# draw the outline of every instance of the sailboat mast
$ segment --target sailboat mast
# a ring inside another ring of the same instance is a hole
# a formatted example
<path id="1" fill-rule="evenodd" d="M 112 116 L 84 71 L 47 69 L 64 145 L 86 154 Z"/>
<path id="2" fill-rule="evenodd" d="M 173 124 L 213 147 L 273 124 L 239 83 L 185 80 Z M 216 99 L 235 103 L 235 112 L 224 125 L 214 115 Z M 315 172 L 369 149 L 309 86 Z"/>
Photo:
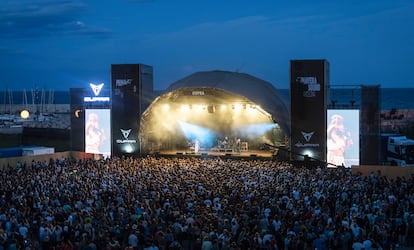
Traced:
<path id="1" fill-rule="evenodd" d="M 9 114 L 13 114 L 13 109 L 12 111 L 13 105 L 13 94 L 11 89 L 8 89 L 9 99 Z"/>

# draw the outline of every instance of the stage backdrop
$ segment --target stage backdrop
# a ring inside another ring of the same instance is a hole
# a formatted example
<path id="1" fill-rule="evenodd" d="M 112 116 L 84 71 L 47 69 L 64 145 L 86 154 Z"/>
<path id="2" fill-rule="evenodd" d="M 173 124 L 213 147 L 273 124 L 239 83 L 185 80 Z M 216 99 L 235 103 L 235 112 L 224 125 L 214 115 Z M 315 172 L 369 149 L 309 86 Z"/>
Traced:
<path id="1" fill-rule="evenodd" d="M 309 156 L 311 160 L 326 162 L 326 126 L 327 104 L 327 98 L 329 83 L 329 63 L 325 60 L 292 60 L 290 63 L 290 88 L 291 126 L 291 136 L 290 140 L 291 146 L 291 160 L 298 161 L 306 159 L 305 155 Z"/>
<path id="2" fill-rule="evenodd" d="M 140 155 L 140 145 L 139 127 L 141 115 L 153 100 L 153 70 L 151 66 L 140 64 L 111 64 L 112 107 L 111 111 L 112 129 L 112 154 L 115 156 L 121 156 L 125 155 L 136 156 Z"/>

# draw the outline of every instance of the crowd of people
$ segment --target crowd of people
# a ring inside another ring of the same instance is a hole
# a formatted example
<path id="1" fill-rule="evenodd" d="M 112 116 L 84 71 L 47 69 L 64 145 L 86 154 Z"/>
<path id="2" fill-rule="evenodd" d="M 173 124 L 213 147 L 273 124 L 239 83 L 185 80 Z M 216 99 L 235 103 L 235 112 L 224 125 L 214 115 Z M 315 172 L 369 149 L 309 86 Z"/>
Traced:
<path id="1" fill-rule="evenodd" d="M 353 174 L 347 168 L 300 167 L 268 159 L 237 159 L 146 156 L 141 158 L 112 158 L 96 160 L 57 159 L 41 162 L 20 162 L 15 166 L 4 166 L 0 171 L 0 249 L 137 249 L 141 250 L 168 249 L 205 250 L 248 249 L 393 249 L 399 246 L 414 246 L 414 179 L 405 177 L 390 179 L 378 172 L 372 173 L 368 176 Z"/>

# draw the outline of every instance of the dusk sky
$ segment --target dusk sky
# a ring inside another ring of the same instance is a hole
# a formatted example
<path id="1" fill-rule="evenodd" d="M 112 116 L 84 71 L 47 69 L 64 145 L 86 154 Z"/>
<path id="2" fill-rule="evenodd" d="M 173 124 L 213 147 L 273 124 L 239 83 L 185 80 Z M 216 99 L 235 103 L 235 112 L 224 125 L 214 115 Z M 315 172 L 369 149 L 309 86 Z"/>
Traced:
<path id="1" fill-rule="evenodd" d="M 110 84 L 110 64 L 141 63 L 152 66 L 154 70 L 154 88 L 158 90 L 164 89 L 172 83 L 198 71 L 225 70 L 246 73 L 272 83 L 278 89 L 289 89 L 289 71 L 290 59 L 327 59 L 330 64 L 330 81 L 332 85 L 352 84 L 380 85 L 384 87 L 414 87 L 414 0 L 371 0 L 328 1 L 224 0 L 104 0 L 0 0 L 0 84 L 3 89 L 21 90 L 37 87 L 58 90 L 87 87 L 89 82 Z"/>

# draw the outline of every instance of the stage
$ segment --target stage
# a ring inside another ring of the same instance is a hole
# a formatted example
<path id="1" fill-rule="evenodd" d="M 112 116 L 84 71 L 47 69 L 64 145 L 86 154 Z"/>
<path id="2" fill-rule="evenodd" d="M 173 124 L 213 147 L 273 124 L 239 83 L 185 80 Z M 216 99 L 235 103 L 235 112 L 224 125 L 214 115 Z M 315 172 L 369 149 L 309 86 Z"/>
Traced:
<path id="1" fill-rule="evenodd" d="M 274 151 L 264 150 L 250 150 L 237 152 L 232 150 L 213 150 L 200 150 L 196 152 L 189 150 L 161 150 L 154 153 L 155 155 L 164 156 L 169 156 L 167 157 L 175 156 L 198 157 L 215 157 L 238 158 L 267 158 L 271 159 L 274 155 Z"/>

